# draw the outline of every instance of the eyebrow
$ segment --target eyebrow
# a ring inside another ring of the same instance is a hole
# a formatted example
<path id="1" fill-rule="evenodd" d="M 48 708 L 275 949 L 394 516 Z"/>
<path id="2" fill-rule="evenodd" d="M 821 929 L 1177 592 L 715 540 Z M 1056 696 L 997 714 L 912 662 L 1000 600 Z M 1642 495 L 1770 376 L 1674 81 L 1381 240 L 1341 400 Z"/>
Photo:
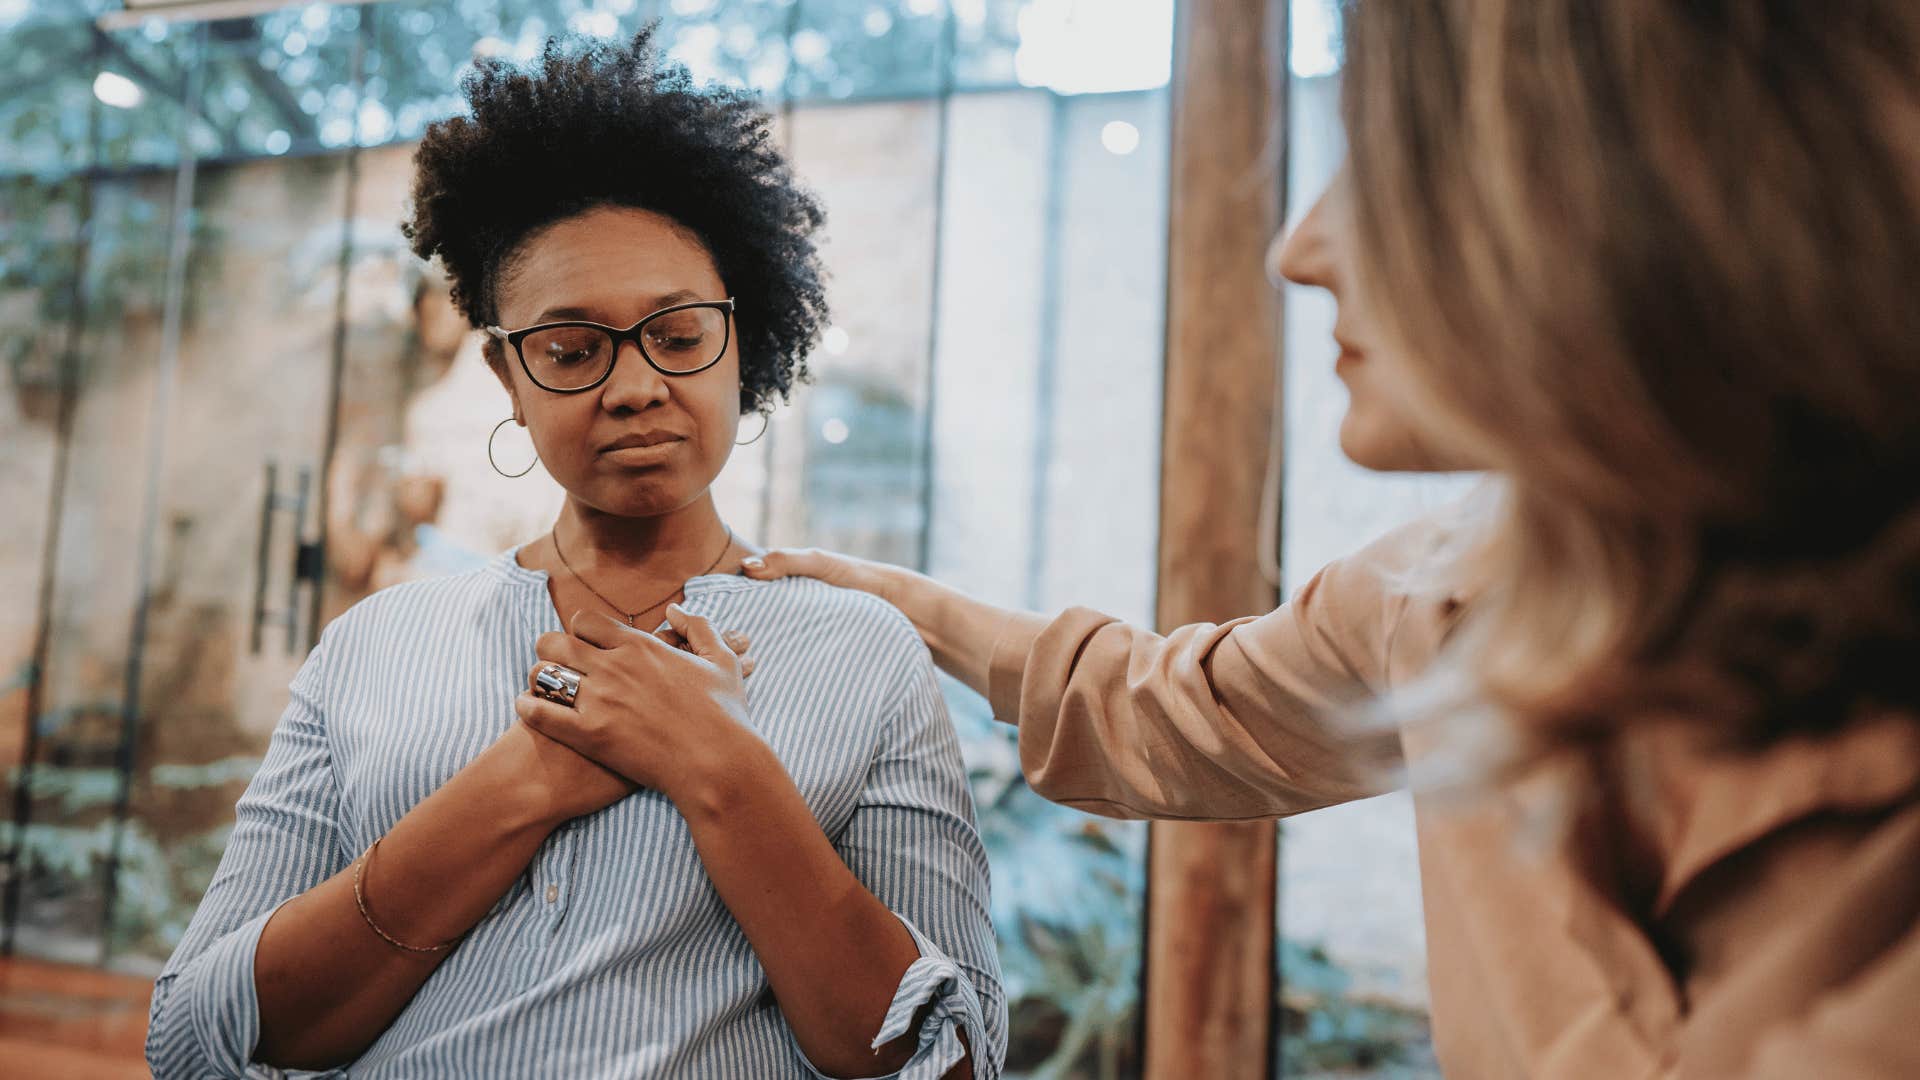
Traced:
<path id="1" fill-rule="evenodd" d="M 558 321 L 598 321 L 591 318 L 592 312 L 585 308 L 570 306 L 559 306 L 543 310 L 529 325 L 535 325 Z M 700 301 L 704 298 L 692 290 L 681 289 L 653 298 L 650 313 L 680 304 Z"/>

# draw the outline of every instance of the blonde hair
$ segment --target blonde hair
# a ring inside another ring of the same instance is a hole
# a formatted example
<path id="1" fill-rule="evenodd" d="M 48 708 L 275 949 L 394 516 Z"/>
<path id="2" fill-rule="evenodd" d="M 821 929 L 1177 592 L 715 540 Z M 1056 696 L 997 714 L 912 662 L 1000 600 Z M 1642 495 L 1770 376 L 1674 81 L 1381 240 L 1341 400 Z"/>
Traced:
<path id="1" fill-rule="evenodd" d="M 1612 730 L 1622 716 L 1684 713 L 1733 734 L 1762 739 L 1844 723 L 1863 707 L 1920 708 L 1920 9 L 1912 0 L 1859 0 L 1833 5 L 1653 0 L 1363 0 L 1348 5 L 1346 103 L 1362 285 L 1386 315 L 1386 333 L 1412 361 L 1421 421 L 1505 474 L 1502 505 L 1470 561 L 1478 593 L 1455 645 L 1474 693 L 1549 740 Z"/>

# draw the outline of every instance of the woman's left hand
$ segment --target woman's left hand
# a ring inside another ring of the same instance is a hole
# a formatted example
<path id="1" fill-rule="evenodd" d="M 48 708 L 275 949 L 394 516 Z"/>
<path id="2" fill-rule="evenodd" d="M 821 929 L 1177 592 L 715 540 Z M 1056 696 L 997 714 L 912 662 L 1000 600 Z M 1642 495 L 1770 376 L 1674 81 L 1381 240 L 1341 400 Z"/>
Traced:
<path id="1" fill-rule="evenodd" d="M 523 692 L 515 701 L 516 712 L 527 725 L 644 787 L 660 791 L 676 801 L 683 784 L 708 777 L 726 765 L 729 736 L 748 733 L 745 679 L 752 667 L 706 619 L 689 613 L 675 604 L 666 609 L 671 632 L 656 636 L 599 613 L 578 612 L 570 622 L 571 633 L 544 633 L 535 644 L 540 663 L 560 663 L 583 674 L 573 708 Z M 745 639 L 729 634 L 743 651 Z"/>

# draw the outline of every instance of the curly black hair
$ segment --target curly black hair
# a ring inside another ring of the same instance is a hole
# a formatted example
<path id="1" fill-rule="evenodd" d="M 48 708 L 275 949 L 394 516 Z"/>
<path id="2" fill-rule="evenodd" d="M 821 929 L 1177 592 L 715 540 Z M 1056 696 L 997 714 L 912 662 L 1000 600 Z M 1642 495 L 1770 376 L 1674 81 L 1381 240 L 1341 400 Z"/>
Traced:
<path id="1" fill-rule="evenodd" d="M 638 208 L 664 215 L 695 234 L 708 250 L 727 289 L 737 298 L 736 329 L 741 366 L 741 411 L 767 411 L 807 375 L 806 360 L 828 318 L 823 271 L 812 235 L 824 221 L 823 207 L 797 181 L 770 134 L 771 118 L 749 91 L 696 85 L 683 65 L 661 61 L 655 42 L 656 22 L 624 45 L 572 38 L 549 40 L 539 62 L 525 71 L 498 59 L 481 59 L 461 84 L 472 114 L 433 123 L 415 151 L 411 217 L 401 228 L 422 259 L 438 257 L 451 282 L 455 304 L 475 327 L 496 323 L 499 284 L 524 242 L 544 227 L 602 205 Z M 552 170 L 529 167 L 563 149 L 574 167 Z"/>

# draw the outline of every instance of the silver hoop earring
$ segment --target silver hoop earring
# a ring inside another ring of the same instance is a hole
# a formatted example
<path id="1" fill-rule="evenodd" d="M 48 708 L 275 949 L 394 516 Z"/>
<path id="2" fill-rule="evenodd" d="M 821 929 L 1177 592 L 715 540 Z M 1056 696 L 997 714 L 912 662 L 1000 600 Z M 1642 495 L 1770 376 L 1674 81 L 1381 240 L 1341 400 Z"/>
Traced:
<path id="1" fill-rule="evenodd" d="M 490 435 L 487 445 L 487 454 L 489 462 L 495 472 L 507 478 L 518 478 L 527 475 L 539 462 L 537 454 L 531 464 L 521 471 L 516 473 L 509 473 L 499 467 L 494 455 L 494 442 L 500 429 L 513 421 L 511 416 L 498 423 Z"/>
<path id="2" fill-rule="evenodd" d="M 751 439 L 742 442 L 736 440 L 735 444 L 737 447 L 750 445 L 760 440 L 767 432 L 770 426 L 770 413 L 762 412 L 758 414 L 762 417 L 763 423 L 761 430 Z"/>

